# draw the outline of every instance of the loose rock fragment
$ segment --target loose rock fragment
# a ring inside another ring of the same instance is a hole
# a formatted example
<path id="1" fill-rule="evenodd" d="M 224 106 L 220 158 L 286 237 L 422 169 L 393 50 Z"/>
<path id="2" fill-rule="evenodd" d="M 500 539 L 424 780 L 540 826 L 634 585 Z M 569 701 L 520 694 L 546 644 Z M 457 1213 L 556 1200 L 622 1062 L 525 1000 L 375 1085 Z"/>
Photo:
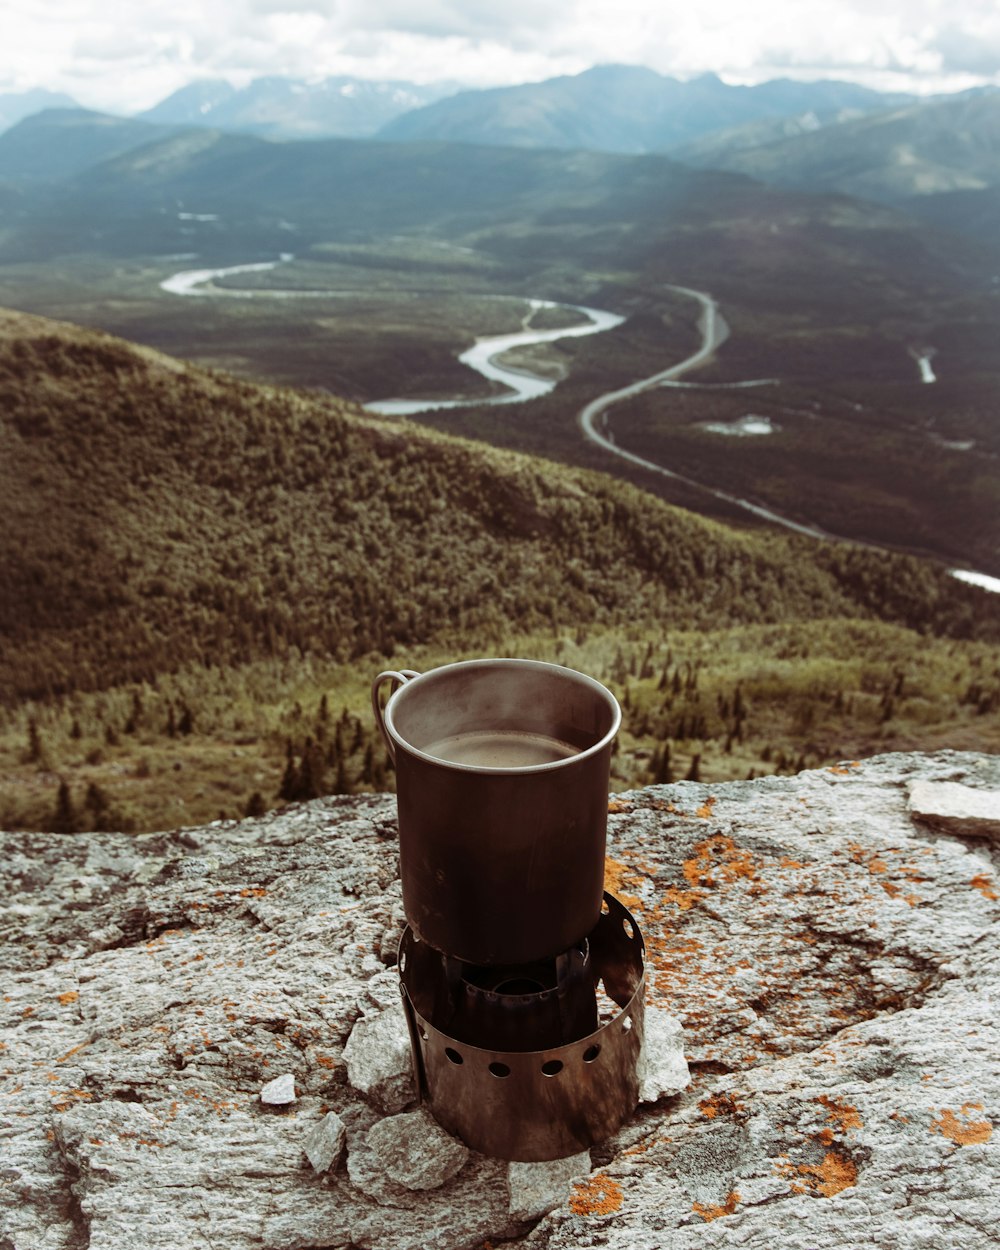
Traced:
<path id="1" fill-rule="evenodd" d="M 970 836 L 1000 840 L 1000 791 L 977 789 L 954 782 L 936 781 L 914 781 L 910 787 L 909 807 L 911 815 L 944 832 L 959 836 Z"/>
<path id="2" fill-rule="evenodd" d="M 532 1220 L 540 1218 L 565 1202 L 573 1180 L 589 1174 L 591 1166 L 590 1152 L 586 1151 L 566 1158 L 545 1162 L 511 1162 L 508 1169 L 509 1207 L 510 1213 L 515 1219 Z"/>
<path id="3" fill-rule="evenodd" d="M 666 1096 L 677 1094 L 686 1088 L 691 1077 L 684 1054 L 680 1021 L 664 1009 L 646 1004 L 645 1015 L 644 1040 L 637 1067 L 640 1101 L 650 1103 Z"/>
<path id="4" fill-rule="evenodd" d="M 413 1082 L 409 1033 L 402 1007 L 398 1005 L 377 1014 L 360 1018 L 353 1029 L 343 1052 L 350 1085 L 370 1098 L 387 1114 L 398 1112 L 415 1100 Z"/>
<path id="5" fill-rule="evenodd" d="M 367 1143 L 391 1179 L 410 1190 L 420 1191 L 438 1188 L 458 1173 L 469 1159 L 469 1150 L 461 1142 L 447 1134 L 427 1112 L 421 1110 L 383 1119 L 373 1126 L 367 1135 Z"/>
<path id="6" fill-rule="evenodd" d="M 266 1084 L 262 1089 L 260 1095 L 260 1101 L 268 1105 L 279 1106 L 288 1105 L 296 1101 L 294 1074 L 287 1073 L 279 1076 Z"/>
<path id="7" fill-rule="evenodd" d="M 335 1112 L 329 1112 L 323 1118 L 311 1131 L 304 1144 L 304 1151 L 313 1169 L 318 1172 L 324 1172 L 337 1165 L 342 1157 L 346 1141 L 347 1132 L 344 1123 Z"/>

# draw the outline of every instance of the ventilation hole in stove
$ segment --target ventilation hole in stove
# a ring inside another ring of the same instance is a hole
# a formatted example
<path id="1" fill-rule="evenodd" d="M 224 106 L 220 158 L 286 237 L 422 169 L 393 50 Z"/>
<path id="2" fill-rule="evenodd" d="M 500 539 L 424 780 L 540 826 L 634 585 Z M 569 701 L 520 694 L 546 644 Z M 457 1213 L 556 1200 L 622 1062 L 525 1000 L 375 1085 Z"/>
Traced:
<path id="1" fill-rule="evenodd" d="M 509 1076 L 511 1072 L 510 1067 L 502 1062 L 494 1061 L 488 1065 L 490 1073 L 495 1077 L 500 1078 L 505 1078 Z"/>
<path id="2" fill-rule="evenodd" d="M 444 1052 L 447 1058 L 455 1065 L 461 1065 L 464 1061 L 462 1055 L 451 1047 L 446 1047 Z"/>
<path id="3" fill-rule="evenodd" d="M 541 1070 L 544 1075 L 550 1077 L 558 1075 L 562 1070 L 564 1065 L 561 1060 L 548 1060 L 542 1065 Z"/>
<path id="4" fill-rule="evenodd" d="M 601 1046 L 598 1044 L 594 1044 L 587 1048 L 582 1057 L 585 1063 L 591 1063 L 596 1060 L 601 1051 Z"/>

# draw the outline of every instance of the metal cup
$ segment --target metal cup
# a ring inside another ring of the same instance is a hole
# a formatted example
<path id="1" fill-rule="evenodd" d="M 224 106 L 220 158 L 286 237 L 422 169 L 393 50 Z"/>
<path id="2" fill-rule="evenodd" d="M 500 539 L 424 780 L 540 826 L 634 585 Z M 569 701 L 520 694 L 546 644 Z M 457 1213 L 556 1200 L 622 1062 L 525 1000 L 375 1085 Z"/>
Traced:
<path id="1" fill-rule="evenodd" d="M 602 901 L 611 748 L 622 715 L 615 697 L 595 679 L 557 665 L 521 659 L 486 659 L 454 663 L 420 674 L 407 670 L 380 673 L 371 686 L 374 713 L 396 767 L 403 899 L 407 919 L 418 937 L 447 954 L 478 965 L 517 964 L 553 957 L 583 939 L 597 923 Z M 383 711 L 380 691 L 387 682 L 394 687 Z"/>

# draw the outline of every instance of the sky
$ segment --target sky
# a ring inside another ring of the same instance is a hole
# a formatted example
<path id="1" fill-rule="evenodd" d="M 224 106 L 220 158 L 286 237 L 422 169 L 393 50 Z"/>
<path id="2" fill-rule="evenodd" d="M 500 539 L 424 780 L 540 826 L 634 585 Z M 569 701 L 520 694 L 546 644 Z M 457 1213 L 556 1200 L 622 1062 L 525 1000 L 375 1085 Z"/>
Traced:
<path id="1" fill-rule="evenodd" d="M 255 77 L 278 74 L 314 81 L 334 74 L 425 83 L 443 81 L 471 87 L 506 85 L 579 72 L 597 63 L 641 64 L 679 79 L 713 71 L 729 82 L 754 83 L 777 77 L 846 79 L 879 89 L 932 93 L 1000 83 L 1000 2 L 993 0 L 661 0 L 323 0 L 125 0 L 0 0 L 0 93 L 39 87 L 66 92 L 86 107 L 127 114 L 153 105 L 176 89 L 196 79 L 225 78 L 240 87 Z"/>

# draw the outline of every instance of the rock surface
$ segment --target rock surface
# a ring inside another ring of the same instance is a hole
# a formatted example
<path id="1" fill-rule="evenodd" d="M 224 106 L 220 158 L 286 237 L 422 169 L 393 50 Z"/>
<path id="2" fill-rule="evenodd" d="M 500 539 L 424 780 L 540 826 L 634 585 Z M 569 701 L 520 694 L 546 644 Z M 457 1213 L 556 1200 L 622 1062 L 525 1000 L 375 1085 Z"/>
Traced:
<path id="1" fill-rule="evenodd" d="M 294 1074 L 287 1073 L 277 1077 L 265 1084 L 260 1093 L 260 1099 L 263 1104 L 274 1106 L 286 1106 L 296 1102 L 296 1096 Z"/>
<path id="2" fill-rule="evenodd" d="M 383 1119 L 374 1124 L 367 1135 L 367 1145 L 374 1154 L 378 1165 L 390 1179 L 410 1190 L 422 1191 L 438 1188 L 458 1173 L 468 1160 L 470 1151 L 459 1141 L 450 1135 L 423 1109 Z"/>
<path id="3" fill-rule="evenodd" d="M 949 781 L 917 781 L 910 786 L 910 811 L 917 818 L 945 832 L 964 837 L 1000 840 L 1000 792 L 979 790 L 967 785 Z"/>
<path id="4" fill-rule="evenodd" d="M 346 1127 L 336 1112 L 328 1112 L 309 1134 L 304 1143 L 304 1152 L 314 1170 L 318 1172 L 325 1172 L 339 1163 L 346 1145 Z"/>
<path id="5" fill-rule="evenodd" d="M 1000 1036 L 994 1002 L 1000 980 L 1000 886 L 985 843 L 947 837 L 910 813 L 907 794 L 915 782 L 960 782 L 978 792 L 1000 791 L 1000 758 L 945 752 L 933 756 L 895 755 L 808 774 L 715 786 L 681 783 L 616 797 L 610 806 L 608 884 L 640 920 L 648 948 L 650 1014 L 678 1017 L 691 1084 L 640 1108 L 620 1132 L 585 1157 L 549 1178 L 473 1153 L 435 1188 L 416 1192 L 397 1181 L 372 1143 L 412 1114 L 408 1070 L 398 1062 L 401 1014 L 391 961 L 402 918 L 391 796 L 321 800 L 253 821 L 147 836 L 5 834 L 0 861 L 0 1247 L 4 1250 L 292 1250 L 370 1247 L 374 1250 L 470 1250 L 488 1241 L 559 1250 L 601 1246 L 646 1250 L 728 1247 L 846 1250 L 869 1244 L 912 1250 L 994 1247 L 1000 1240 L 995 1187 L 1000 1099 Z M 346 1135 L 346 1159 L 315 1171 L 305 1149 L 334 1112 Z M 293 1075 L 298 1100 L 288 1108 L 262 1105 L 260 1089 L 285 1072 Z M 373 1037 L 384 1043 L 375 1075 L 360 1057 Z"/>

